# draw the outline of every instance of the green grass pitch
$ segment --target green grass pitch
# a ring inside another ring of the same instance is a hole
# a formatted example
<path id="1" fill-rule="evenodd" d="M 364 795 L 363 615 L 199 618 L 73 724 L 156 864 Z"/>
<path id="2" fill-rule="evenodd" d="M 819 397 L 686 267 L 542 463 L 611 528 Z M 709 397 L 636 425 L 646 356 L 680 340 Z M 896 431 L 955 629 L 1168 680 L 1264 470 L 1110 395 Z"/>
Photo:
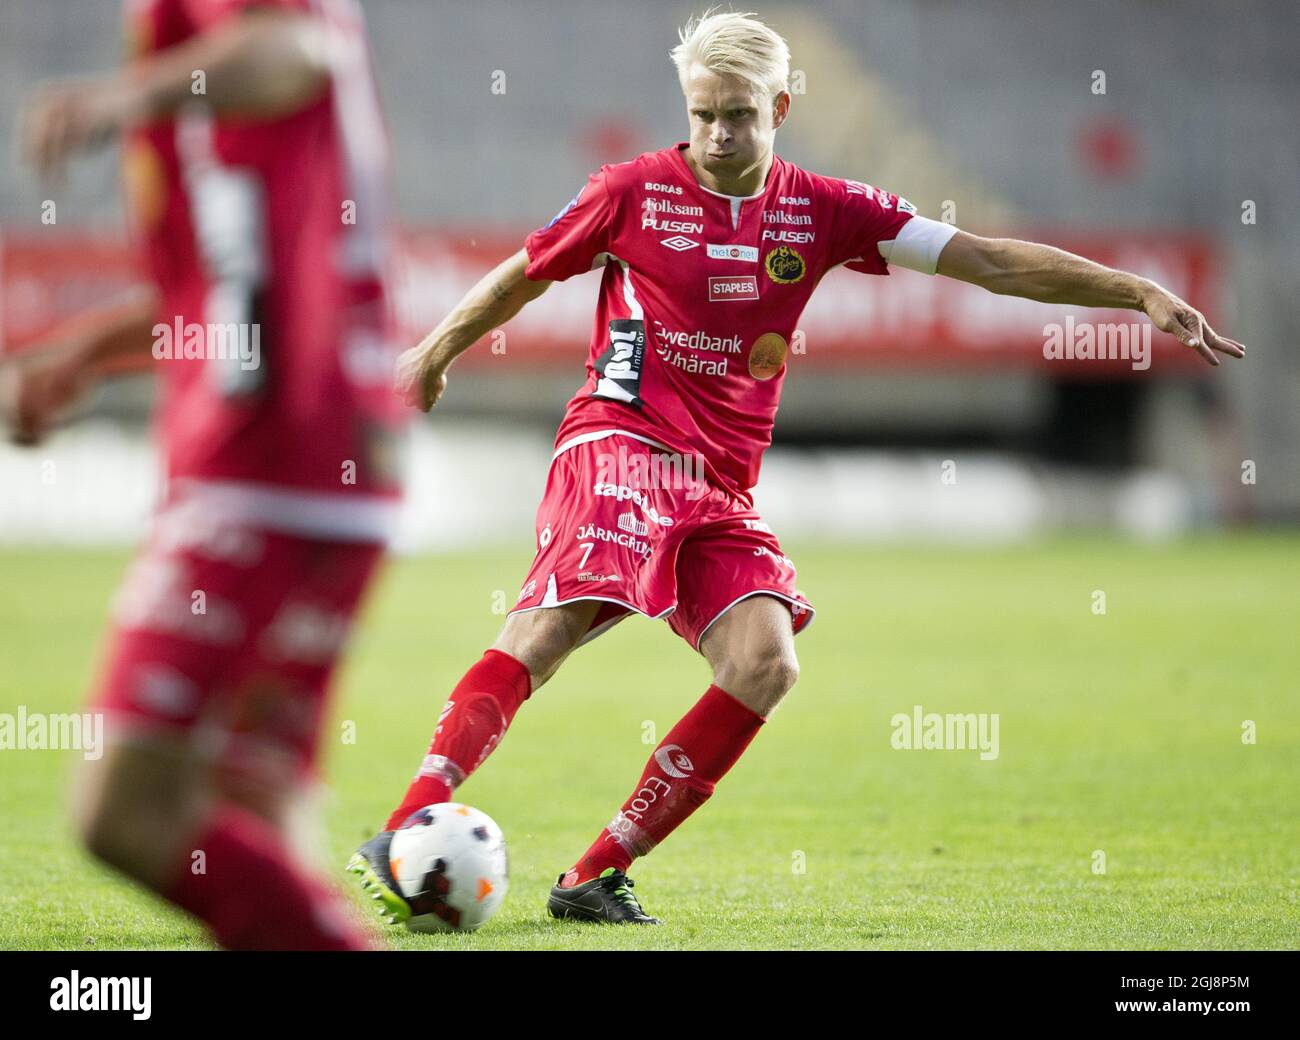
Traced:
<path id="1" fill-rule="evenodd" d="M 652 746 L 709 685 L 706 665 L 661 623 L 632 618 L 576 655 L 522 710 L 504 744 L 459 793 L 502 824 L 511 850 L 512 886 L 502 913 L 478 934 L 439 937 L 386 931 L 393 945 L 408 949 L 577 948 L 1295 948 L 1300 946 L 1300 538 L 1279 535 L 1194 539 L 1160 547 L 1085 537 L 1006 548 L 788 546 L 820 616 L 799 642 L 803 678 L 711 801 L 632 872 L 646 908 L 667 922 L 661 929 L 597 928 L 547 918 L 545 893 L 627 796 Z M 329 856 L 341 885 L 346 855 L 381 822 L 414 771 L 448 690 L 494 636 L 527 564 L 527 551 L 395 560 L 376 589 L 342 675 L 326 741 L 329 790 L 321 808 Z M 65 809 L 75 752 L 0 751 L 0 948 L 205 948 L 202 929 L 89 861 L 72 842 Z M 0 551 L 0 712 L 74 710 L 92 673 L 106 603 L 125 562 L 120 552 Z M 890 717 L 920 704 L 925 711 L 999 714 L 999 757 L 982 762 L 977 751 L 893 750 Z M 1093 590 L 1106 592 L 1106 614 L 1093 613 Z M 1254 721 L 1258 742 L 1243 743 L 1245 721 Z"/>

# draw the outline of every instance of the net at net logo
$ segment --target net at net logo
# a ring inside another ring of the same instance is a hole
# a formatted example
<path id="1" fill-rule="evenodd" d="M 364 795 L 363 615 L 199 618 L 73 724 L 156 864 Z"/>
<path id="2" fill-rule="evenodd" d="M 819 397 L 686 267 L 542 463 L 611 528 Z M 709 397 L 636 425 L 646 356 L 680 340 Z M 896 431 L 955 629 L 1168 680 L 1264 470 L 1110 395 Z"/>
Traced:
<path id="1" fill-rule="evenodd" d="M 738 300 L 758 300 L 759 296 L 756 276 L 752 275 L 742 276 L 711 276 L 708 280 L 708 294 L 709 302 L 724 302 Z"/>
<path id="2" fill-rule="evenodd" d="M 759 249 L 753 246 L 708 244 L 706 252 L 709 258 L 751 262 L 757 262 L 759 257 Z"/>

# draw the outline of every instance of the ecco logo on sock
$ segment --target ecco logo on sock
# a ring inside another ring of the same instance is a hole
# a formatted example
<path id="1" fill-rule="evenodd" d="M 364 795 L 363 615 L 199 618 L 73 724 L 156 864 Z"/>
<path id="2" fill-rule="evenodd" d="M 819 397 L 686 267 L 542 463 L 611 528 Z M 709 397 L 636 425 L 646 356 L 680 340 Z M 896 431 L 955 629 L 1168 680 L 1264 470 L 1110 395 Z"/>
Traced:
<path id="1" fill-rule="evenodd" d="M 685 778 L 693 771 L 694 767 L 692 762 L 679 745 L 672 744 L 663 746 L 655 751 L 654 758 L 661 769 L 671 777 L 680 779 Z"/>

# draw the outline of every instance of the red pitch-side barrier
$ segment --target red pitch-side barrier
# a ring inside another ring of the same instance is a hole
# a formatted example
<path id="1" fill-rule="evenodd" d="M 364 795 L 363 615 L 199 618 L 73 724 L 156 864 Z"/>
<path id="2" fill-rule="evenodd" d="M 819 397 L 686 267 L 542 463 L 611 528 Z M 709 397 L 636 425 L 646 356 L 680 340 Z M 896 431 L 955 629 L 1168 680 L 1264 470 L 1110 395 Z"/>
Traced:
<path id="1" fill-rule="evenodd" d="M 1203 363 L 1170 337 L 1152 329 L 1150 368 L 1136 371 L 1129 360 L 1044 360 L 1045 325 L 1058 324 L 1058 334 L 1077 338 L 1082 324 L 1150 324 L 1137 312 L 1068 308 L 994 295 L 970 285 L 898 269 L 888 278 L 869 277 L 838 269 L 827 275 L 801 319 L 791 365 L 827 370 L 909 369 L 962 366 L 1023 369 L 1043 366 L 1044 372 L 1126 376 L 1158 376 L 1199 371 Z M 50 231 L 7 234 L 0 238 L 0 347 L 16 352 L 82 311 L 115 302 L 140 285 L 141 276 L 124 242 L 115 238 Z M 487 269 L 519 248 L 522 234 L 481 234 L 411 229 L 402 235 L 394 289 L 403 338 L 412 343 L 434 325 Z M 1084 235 L 1041 231 L 1020 232 L 1020 237 L 1049 242 L 1109 265 L 1149 276 L 1199 307 L 1213 321 L 1221 284 L 1210 241 L 1183 234 Z M 582 364 L 591 332 L 598 274 L 591 274 L 554 287 L 504 328 L 511 365 L 550 369 Z M 490 350 L 469 352 L 460 364 L 483 365 L 494 361 Z"/>

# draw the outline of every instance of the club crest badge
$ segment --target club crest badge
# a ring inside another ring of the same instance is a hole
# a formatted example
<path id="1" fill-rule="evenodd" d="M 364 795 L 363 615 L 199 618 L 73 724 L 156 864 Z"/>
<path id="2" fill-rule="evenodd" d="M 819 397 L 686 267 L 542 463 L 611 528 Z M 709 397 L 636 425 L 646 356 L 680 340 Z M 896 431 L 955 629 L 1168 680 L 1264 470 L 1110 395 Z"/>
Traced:
<path id="1" fill-rule="evenodd" d="M 770 279 L 776 284 L 793 284 L 803 279 L 806 273 L 806 264 L 801 254 L 795 249 L 789 246 L 780 246 L 767 253 L 764 263 L 765 269 Z"/>

